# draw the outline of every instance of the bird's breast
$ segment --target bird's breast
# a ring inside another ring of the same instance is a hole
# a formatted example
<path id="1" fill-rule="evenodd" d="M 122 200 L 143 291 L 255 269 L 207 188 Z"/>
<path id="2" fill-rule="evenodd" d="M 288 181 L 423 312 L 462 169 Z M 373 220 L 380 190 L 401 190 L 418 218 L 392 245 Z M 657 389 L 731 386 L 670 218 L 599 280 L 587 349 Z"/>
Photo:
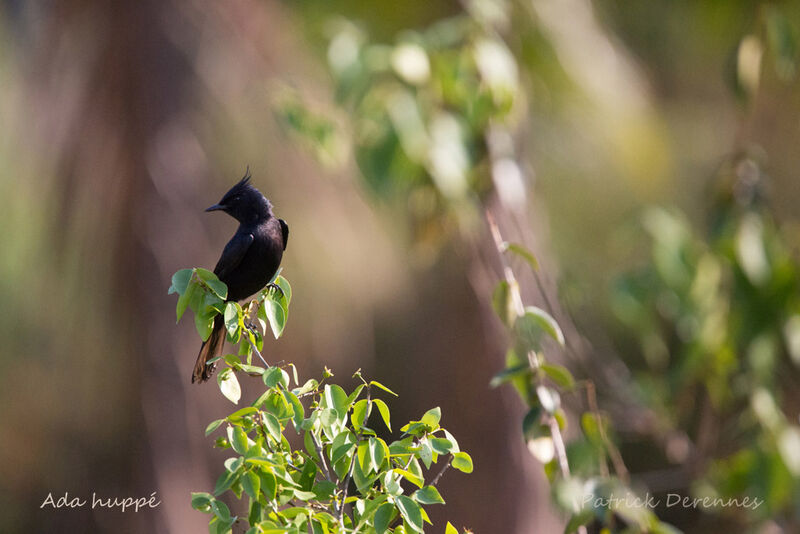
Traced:
<path id="1" fill-rule="evenodd" d="M 228 286 L 229 291 L 228 300 L 242 300 L 260 291 L 272 278 L 280 265 L 283 253 L 282 238 L 279 227 L 276 235 L 270 224 L 264 224 L 251 229 L 254 239 L 238 267 L 232 271 L 225 281 Z"/>

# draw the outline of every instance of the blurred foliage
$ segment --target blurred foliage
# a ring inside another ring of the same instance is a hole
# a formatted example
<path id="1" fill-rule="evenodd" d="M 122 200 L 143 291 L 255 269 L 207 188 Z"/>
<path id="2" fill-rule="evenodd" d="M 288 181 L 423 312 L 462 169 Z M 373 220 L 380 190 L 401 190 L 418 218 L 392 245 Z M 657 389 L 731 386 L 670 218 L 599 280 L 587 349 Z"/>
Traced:
<path id="1" fill-rule="evenodd" d="M 412 244 L 432 251 L 455 230 L 471 228 L 485 198 L 493 191 L 489 143 L 501 144 L 504 157 L 514 155 L 509 129 L 524 113 L 525 106 L 517 62 L 498 31 L 509 24 L 510 4 L 501 1 L 485 0 L 467 3 L 466 12 L 439 21 L 424 30 L 401 32 L 394 44 L 374 43 L 354 22 L 340 20 L 330 25 L 334 30 L 326 54 L 335 82 L 335 100 L 348 118 L 347 141 L 334 141 L 334 135 L 344 136 L 331 120 L 311 112 L 290 95 L 278 100 L 277 110 L 290 130 L 316 147 L 318 154 L 329 154 L 334 146 L 350 146 L 366 189 L 376 198 L 399 209 L 412 228 Z M 497 162 L 500 178 L 514 203 L 524 199 L 525 189 L 517 162 L 511 157 Z"/>
<path id="2" fill-rule="evenodd" d="M 628 485 L 628 474 L 616 445 L 612 439 L 613 425 L 595 406 L 578 417 L 582 434 L 566 443 L 563 434 L 567 427 L 568 415 L 561 405 L 561 392 L 571 393 L 584 388 L 591 397 L 590 406 L 596 403 L 592 382 L 577 384 L 570 371 L 565 367 L 547 360 L 544 349 L 547 340 L 554 341 L 560 348 L 565 348 L 565 337 L 559 325 L 549 313 L 535 306 L 524 307 L 517 280 L 509 264 L 503 261 L 505 278 L 497 284 L 492 299 L 495 312 L 507 328 L 512 341 L 506 359 L 507 367 L 492 379 L 491 386 L 497 386 L 510 381 L 529 409 L 522 422 L 522 434 L 532 455 L 541 462 L 552 485 L 553 500 L 569 518 L 565 533 L 593 531 L 640 533 L 675 533 L 675 528 L 660 521 L 648 507 L 634 505 L 638 496 Z M 538 264 L 532 254 L 519 245 L 503 242 L 491 217 L 489 221 L 499 253 L 510 252 L 525 259 L 531 268 L 536 269 Z M 609 464 L 613 466 L 616 475 L 610 475 Z"/>
<path id="3" fill-rule="evenodd" d="M 441 408 L 430 409 L 417 421 L 412 421 L 401 427 L 402 437 L 387 444 L 368 423 L 374 409 L 391 434 L 391 413 L 386 402 L 373 396 L 378 392 L 397 395 L 381 383 L 364 379 L 359 369 L 354 375 L 361 383 L 349 394 L 338 385 L 325 382 L 334 376 L 326 367 L 323 380 L 310 379 L 301 385 L 294 364 L 255 366 L 251 360 L 254 352 L 259 356 L 268 323 L 277 339 L 283 332 L 292 295 L 290 283 L 279 275 L 243 308 L 236 302 L 225 302 L 227 287 L 210 271 L 196 267 L 175 272 L 169 292 L 179 294 L 176 312 L 179 321 L 187 308 L 193 311 L 198 334 L 204 341 L 210 335 L 216 315 L 223 314 L 229 343 L 239 344 L 238 355 L 230 354 L 209 361 L 223 361 L 226 367 L 217 374 L 221 394 L 237 405 L 243 393 L 236 373 L 262 378 L 266 389 L 252 404 L 207 425 L 206 436 L 225 425 L 226 436 L 216 438 L 215 447 L 237 453 L 224 462 L 225 470 L 219 477 L 212 493 L 192 492 L 192 507 L 210 515 L 209 532 L 219 534 L 231 533 L 240 520 L 249 526 L 247 534 L 354 533 L 372 534 L 424 532 L 424 522 L 431 523 L 424 506 L 445 503 L 436 485 L 449 466 L 466 473 L 474 471 L 470 454 L 461 451 L 455 438 L 440 425 Z M 238 499 L 248 496 L 247 518 L 235 516 L 221 497 L 229 492 Z M 293 448 L 284 431 L 291 427 L 303 442 L 303 448 Z M 445 461 L 435 474 L 429 470 L 441 460 Z M 449 522 L 447 532 L 458 532 Z M 257 318 L 261 331 L 250 322 Z M 349 494 L 353 484 L 357 493 Z"/>
<path id="4" fill-rule="evenodd" d="M 352 22 L 339 22 L 326 54 L 336 83 L 335 100 L 348 117 L 349 143 L 331 141 L 338 128 L 304 105 L 298 96 L 281 100 L 276 109 L 291 132 L 321 154 L 330 153 L 330 147 L 349 145 L 365 188 L 379 201 L 394 206 L 412 228 L 412 244 L 435 251 L 446 238 L 472 237 L 483 213 L 496 197 L 500 209 L 518 213 L 526 207 L 526 189 L 522 161 L 515 146 L 515 129 L 528 113 L 520 64 L 501 33 L 510 28 L 513 16 L 526 12 L 512 2 L 485 0 L 466 3 L 464 13 L 438 21 L 424 30 L 402 32 L 393 45 L 374 43 Z M 568 531 L 585 532 L 587 528 L 627 529 L 633 532 L 668 532 L 674 529 L 660 522 L 648 509 L 634 509 L 606 499 L 583 499 L 611 491 L 632 493 L 626 483 L 610 475 L 607 464 L 611 455 L 621 465 L 606 419 L 596 411 L 582 417 L 584 434 L 569 444 L 569 457 L 562 433 L 567 426 L 567 413 L 562 409 L 559 391 L 573 391 L 576 383 L 568 369 L 545 359 L 543 339 L 548 338 L 564 348 L 564 333 L 550 313 L 535 306 L 523 306 L 519 285 L 509 266 L 504 261 L 506 278 L 497 285 L 490 300 L 512 339 L 505 369 L 491 381 L 494 386 L 512 381 L 529 410 L 522 423 L 522 434 L 532 455 L 543 464 L 554 489 L 554 500 L 569 517 Z M 488 220 L 499 255 L 510 254 L 525 261 L 535 271 L 539 266 L 535 256 L 521 244 L 503 241 L 491 216 Z M 577 476 L 571 472 L 571 464 L 579 466 Z"/>
<path id="5" fill-rule="evenodd" d="M 692 443 L 672 461 L 698 466 L 691 474 L 693 490 L 699 496 L 733 498 L 746 495 L 764 500 L 764 506 L 746 512 L 745 524 L 756 525 L 770 518 L 796 527 L 800 524 L 796 499 L 800 492 L 800 427 L 795 417 L 786 414 L 797 412 L 800 351 L 800 262 L 771 214 L 762 193 L 766 178 L 758 160 L 744 153 L 728 162 L 718 178 L 719 185 L 707 232 L 698 235 L 679 211 L 653 208 L 644 215 L 642 224 L 652 240 L 650 263 L 617 281 L 612 301 L 613 311 L 638 337 L 639 372 L 636 379 L 649 405 L 668 428 L 690 430 Z M 742 510 L 717 509 L 715 513 L 742 514 Z"/>
<path id="6" fill-rule="evenodd" d="M 309 111 L 296 99 L 282 108 L 285 125 L 319 152 L 330 153 L 333 146 L 350 148 L 365 190 L 409 221 L 414 246 L 430 251 L 451 236 L 473 239 L 481 213 L 496 200 L 495 209 L 513 213 L 527 208 L 524 158 L 519 154 L 520 132 L 533 127 L 528 100 L 534 87 L 547 84 L 550 109 L 566 114 L 552 91 L 559 90 L 580 102 L 578 85 L 610 115 L 618 104 L 600 81 L 585 77 L 602 72 L 602 65 L 570 65 L 570 36 L 601 48 L 614 46 L 601 38 L 575 35 L 557 25 L 557 9 L 551 2 L 534 2 L 532 10 L 517 2 L 488 0 L 464 2 L 465 12 L 439 20 L 425 28 L 401 32 L 393 44 L 372 42 L 366 31 L 351 21 L 337 21 L 326 55 L 336 84 L 335 99 L 346 118 L 344 129 Z M 684 214 L 651 208 L 642 222 L 654 239 L 652 266 L 620 283 L 612 307 L 638 335 L 643 368 L 636 385 L 665 427 L 701 432 L 733 432 L 736 437 L 719 450 L 681 453 L 680 446 L 668 452 L 689 470 L 701 466 L 690 481 L 696 496 L 767 498 L 772 505 L 743 513 L 754 515 L 741 520 L 741 509 L 726 512 L 745 525 L 792 511 L 797 493 L 798 427 L 783 412 L 779 365 L 797 359 L 798 331 L 796 264 L 767 207 L 755 201 L 761 164 L 747 153 L 729 163 L 732 182 L 719 177 L 720 192 L 708 241 L 694 236 Z M 553 483 L 555 502 L 571 517 L 566 530 L 599 529 L 646 532 L 672 531 L 643 506 L 632 507 L 609 496 L 633 495 L 617 445 L 613 422 L 593 406 L 579 417 L 582 434 L 565 444 L 561 435 L 568 421 L 558 393 L 586 389 L 587 397 L 594 395 L 592 382 L 575 381 L 568 370 L 545 359 L 545 347 L 564 344 L 564 335 L 549 311 L 522 304 L 518 282 L 504 260 L 506 278 L 496 286 L 491 302 L 512 339 L 505 369 L 494 378 L 493 385 L 511 381 L 530 410 L 523 421 L 523 435 Z M 724 76 L 745 110 L 734 143 L 744 143 L 749 115 L 756 107 L 766 56 L 779 80 L 792 82 L 797 62 L 796 29 L 780 4 L 766 3 L 717 7 L 732 18 L 719 24 L 739 32 Z M 623 139 L 619 154 L 633 173 L 658 166 L 643 161 L 664 159 L 656 138 L 635 111 L 609 123 L 609 137 Z M 496 239 L 498 253 L 520 256 L 536 271 L 538 261 L 524 246 Z M 706 394 L 712 423 L 697 417 Z M 633 90 L 629 108 L 642 108 Z M 607 13 L 620 8 L 613 2 L 605 2 Z M 576 506 L 586 494 L 596 497 Z M 706 436 L 697 445 L 707 447 Z M 751 204 L 741 202 L 749 193 Z"/>

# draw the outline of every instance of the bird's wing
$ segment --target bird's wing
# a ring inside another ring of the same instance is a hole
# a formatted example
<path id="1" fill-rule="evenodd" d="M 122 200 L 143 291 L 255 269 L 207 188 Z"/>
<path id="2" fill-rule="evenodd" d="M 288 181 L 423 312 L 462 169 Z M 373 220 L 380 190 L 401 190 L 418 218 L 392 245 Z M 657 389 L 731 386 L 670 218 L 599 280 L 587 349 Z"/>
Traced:
<path id="1" fill-rule="evenodd" d="M 221 279 L 225 279 L 239 264 L 254 240 L 254 236 L 250 233 L 236 233 L 230 241 L 226 245 L 218 262 L 214 269 L 214 273 Z"/>
<path id="2" fill-rule="evenodd" d="M 282 219 L 278 219 L 279 223 L 280 223 L 283 239 L 283 248 L 285 251 L 288 240 L 289 233 L 289 229 L 287 223 Z"/>

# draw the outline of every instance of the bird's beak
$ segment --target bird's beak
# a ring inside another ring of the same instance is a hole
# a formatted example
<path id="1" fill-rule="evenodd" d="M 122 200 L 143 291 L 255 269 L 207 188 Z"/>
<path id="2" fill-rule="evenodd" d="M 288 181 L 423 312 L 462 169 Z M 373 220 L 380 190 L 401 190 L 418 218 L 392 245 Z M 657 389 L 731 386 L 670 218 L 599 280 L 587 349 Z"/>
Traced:
<path id="1" fill-rule="evenodd" d="M 224 210 L 225 208 L 223 205 L 219 204 L 215 204 L 205 209 L 205 212 L 208 212 L 220 210 Z"/>

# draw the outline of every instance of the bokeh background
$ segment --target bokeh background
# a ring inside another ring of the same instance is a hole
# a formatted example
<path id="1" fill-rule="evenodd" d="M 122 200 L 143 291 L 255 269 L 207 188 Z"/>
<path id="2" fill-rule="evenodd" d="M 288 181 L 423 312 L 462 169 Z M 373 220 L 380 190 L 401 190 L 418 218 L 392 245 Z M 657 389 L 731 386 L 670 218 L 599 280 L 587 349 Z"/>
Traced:
<path id="1" fill-rule="evenodd" d="M 0 2 L 0 296 L 0 415 L 0 532 L 200 532 L 208 519 L 189 507 L 189 492 L 211 488 L 224 458 L 202 434 L 206 424 L 231 410 L 214 385 L 192 386 L 188 380 L 199 343 L 190 320 L 174 323 L 174 297 L 166 294 L 172 272 L 187 266 L 213 266 L 236 223 L 222 215 L 202 213 L 250 167 L 257 185 L 292 229 L 283 272 L 295 288 L 290 319 L 282 340 L 268 343 L 268 358 L 294 362 L 304 377 L 317 377 L 326 365 L 345 383 L 356 368 L 398 391 L 395 420 L 414 418 L 440 404 L 446 425 L 475 459 L 475 474 L 448 473 L 441 485 L 448 504 L 431 515 L 440 532 L 446 518 L 482 533 L 561 532 L 564 518 L 554 506 L 541 466 L 526 450 L 520 426 L 525 410 L 511 388 L 489 389 L 489 380 L 504 364 L 506 341 L 489 303 L 498 268 L 481 210 L 493 209 L 506 235 L 534 250 L 542 266 L 537 278 L 521 277 L 527 302 L 551 308 L 573 343 L 570 354 L 552 354 L 580 377 L 594 380 L 635 485 L 641 491 L 767 496 L 771 503 L 754 515 L 740 510 L 660 510 L 660 517 L 687 532 L 796 532 L 800 521 L 799 353 L 797 247 L 800 240 L 800 92 L 795 74 L 800 7 L 796 2 L 555 0 L 370 2 L 258 1 Z M 160 507 L 139 512 L 39 509 L 48 493 L 85 497 L 93 492 L 103 496 L 159 496 Z M 481 133 L 495 131 L 513 158 L 505 179 L 485 170 L 495 148 Z M 470 92 L 488 91 L 495 107 L 482 118 Z M 428 143 L 438 151 L 425 165 L 413 158 Z M 401 94 L 382 81 L 394 69 Z"/>

